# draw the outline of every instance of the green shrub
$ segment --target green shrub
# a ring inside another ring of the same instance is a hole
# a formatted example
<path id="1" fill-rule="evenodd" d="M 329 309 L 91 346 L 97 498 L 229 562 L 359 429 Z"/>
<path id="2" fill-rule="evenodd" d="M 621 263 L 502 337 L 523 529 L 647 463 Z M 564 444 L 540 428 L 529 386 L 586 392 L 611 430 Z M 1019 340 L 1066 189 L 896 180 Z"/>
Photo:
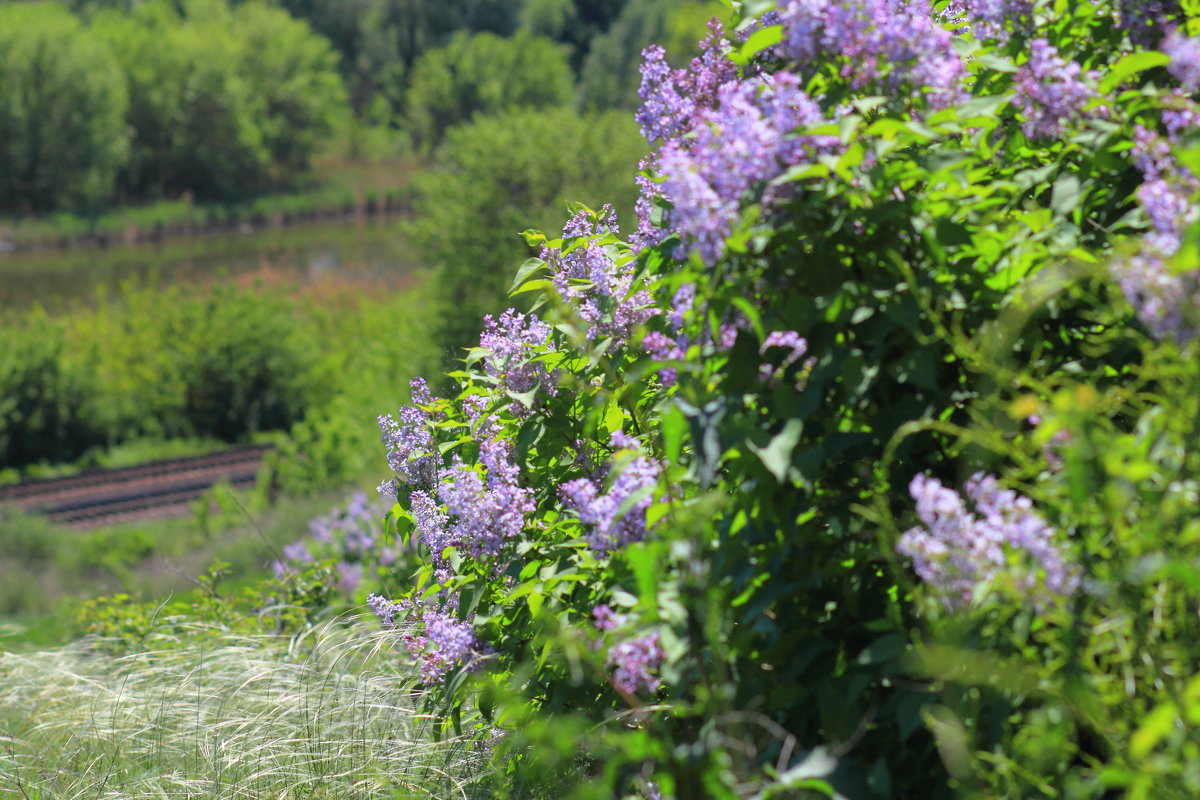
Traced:
<path id="1" fill-rule="evenodd" d="M 7 3 L 0 7 L 0 210 L 22 213 L 103 202 L 111 190 L 116 170 L 125 162 L 128 140 L 124 119 L 129 100 L 119 67 L 107 47 L 57 3 Z"/>
<path id="2" fill-rule="evenodd" d="M 467 122 L 476 114 L 490 115 L 522 107 L 535 108 L 565 106 L 573 100 L 573 80 L 564 50 L 549 39 L 521 33 L 507 39 L 488 33 L 459 33 L 443 48 L 428 51 L 414 65 L 405 97 L 407 122 L 415 139 L 427 146 L 437 145 L 451 126 Z"/>

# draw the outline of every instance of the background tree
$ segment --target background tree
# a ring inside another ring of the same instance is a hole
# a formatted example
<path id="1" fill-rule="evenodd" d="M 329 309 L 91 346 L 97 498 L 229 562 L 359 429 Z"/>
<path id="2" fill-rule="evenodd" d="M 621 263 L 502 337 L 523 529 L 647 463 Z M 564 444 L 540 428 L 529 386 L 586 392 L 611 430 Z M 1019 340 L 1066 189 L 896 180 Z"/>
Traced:
<path id="1" fill-rule="evenodd" d="M 140 5 L 131 15 L 115 11 L 98 14 L 93 30 L 112 47 L 124 69 L 132 101 L 127 122 L 134 133 L 130 160 L 121 175 L 121 189 L 126 198 L 164 197 L 190 192 L 203 199 L 228 199 L 283 182 L 305 168 L 318 143 L 331 132 L 335 116 L 345 108 L 345 96 L 336 71 L 336 57 L 327 43 L 284 12 L 254 2 L 231 10 L 219 3 L 193 9 L 184 18 L 164 1 Z"/>
<path id="2" fill-rule="evenodd" d="M 460 32 L 446 47 L 428 51 L 415 65 L 407 98 L 407 117 L 415 138 L 426 145 L 436 145 L 450 126 L 467 121 L 476 113 L 493 114 L 516 106 L 541 107 L 566 105 L 573 99 L 574 89 L 564 49 L 546 38 L 521 33 L 508 40 L 487 32 L 470 35 Z"/>
<path id="3" fill-rule="evenodd" d="M 62 7 L 44 3 L 0 5 L 0 208 L 12 212 L 40 211 L 58 207 L 83 206 L 108 196 L 117 169 L 126 157 L 128 140 L 123 118 L 129 101 L 118 65 L 109 50 Z"/>

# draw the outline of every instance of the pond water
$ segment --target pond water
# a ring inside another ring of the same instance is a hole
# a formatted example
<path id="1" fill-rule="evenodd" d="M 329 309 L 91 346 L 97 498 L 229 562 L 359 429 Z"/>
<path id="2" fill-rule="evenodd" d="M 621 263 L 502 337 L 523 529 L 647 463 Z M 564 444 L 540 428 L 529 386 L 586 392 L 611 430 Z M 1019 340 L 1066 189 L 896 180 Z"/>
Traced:
<path id="1" fill-rule="evenodd" d="M 400 233 L 398 218 L 378 216 L 319 222 L 291 227 L 215 234 L 152 243 L 0 254 L 0 308 L 21 309 L 37 301 L 51 308 L 84 302 L 127 281 L 159 283 L 206 283 L 219 280 L 318 283 L 333 279 L 338 283 L 407 284 L 418 265 L 413 249 Z"/>

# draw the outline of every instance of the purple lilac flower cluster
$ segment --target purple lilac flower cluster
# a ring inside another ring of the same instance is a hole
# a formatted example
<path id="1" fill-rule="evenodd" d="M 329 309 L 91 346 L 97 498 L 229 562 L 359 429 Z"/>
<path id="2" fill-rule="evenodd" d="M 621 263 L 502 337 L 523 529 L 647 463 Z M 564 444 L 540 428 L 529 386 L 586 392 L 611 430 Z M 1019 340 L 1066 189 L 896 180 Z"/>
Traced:
<path id="1" fill-rule="evenodd" d="M 1191 200 L 1200 189 L 1200 180 L 1176 161 L 1171 152 L 1171 143 L 1193 128 L 1200 116 L 1192 102 L 1184 96 L 1174 96 L 1173 106 L 1162 114 L 1167 130 L 1166 137 L 1140 126 L 1135 127 L 1133 157 L 1145 180 L 1135 193 L 1153 228 L 1145 238 L 1145 245 L 1140 252 L 1111 264 L 1113 274 L 1142 323 L 1158 338 L 1173 338 L 1183 344 L 1198 334 L 1196 309 L 1200 308 L 1200 271 L 1179 272 L 1172 270 L 1167 261 L 1181 246 L 1184 229 L 1200 217 L 1200 211 Z"/>
<path id="2" fill-rule="evenodd" d="M 874 85 L 893 93 L 906 86 L 913 92 L 928 90 L 930 103 L 935 107 L 947 107 L 963 98 L 962 80 L 966 69 L 952 47 L 953 34 L 935 22 L 928 0 L 847 0 L 841 3 L 822 0 L 790 0 L 780 7 L 780 17 L 785 30 L 784 49 L 788 56 L 803 65 L 817 64 L 831 60 L 842 60 L 841 74 L 856 88 Z"/>
<path id="3" fill-rule="evenodd" d="M 970 0 L 967 4 L 967 14 L 971 29 L 977 39 L 1008 42 L 1011 36 L 1010 26 L 1014 31 L 1027 32 L 1033 29 L 1033 0 Z"/>
<path id="4" fill-rule="evenodd" d="M 486 352 L 482 362 L 487 376 L 497 379 L 502 388 L 515 395 L 525 395 L 537 390 L 551 397 L 558 395 L 558 370 L 547 370 L 544 364 L 531 360 L 543 350 L 554 351 L 554 345 L 549 341 L 551 329 L 534 314 L 523 314 L 509 308 L 497 319 L 490 315 L 485 316 L 479 347 Z M 512 406 L 513 413 L 519 416 L 528 416 L 537 400 L 529 404 L 520 400 Z"/>
<path id="5" fill-rule="evenodd" d="M 646 512 L 653 501 L 650 490 L 657 485 L 661 469 L 659 464 L 641 453 L 638 440 L 616 431 L 610 439 L 610 446 L 619 453 L 608 474 L 611 484 L 605 493 L 599 481 L 585 477 L 564 483 L 559 490 L 560 496 L 567 505 L 578 513 L 580 519 L 589 529 L 587 540 L 591 548 L 602 555 L 643 539 L 646 533 Z M 638 496 L 624 512 L 620 513 L 623 505 L 634 496 Z"/>
<path id="6" fill-rule="evenodd" d="M 701 55 L 691 61 L 689 69 L 672 69 L 667 63 L 664 49 L 656 44 L 644 49 L 639 94 L 641 104 L 635 116 L 644 137 L 650 142 L 677 138 L 690 130 L 697 111 L 715 104 L 720 87 L 737 79 L 737 69 L 728 57 L 730 48 L 724 37 L 723 27 L 717 20 L 709 22 L 709 34 L 700 44 Z"/>
<path id="7" fill-rule="evenodd" d="M 1167 68 L 1187 91 L 1194 92 L 1200 89 L 1200 37 L 1187 37 L 1173 30 L 1163 41 L 1160 48 L 1172 59 Z"/>
<path id="8" fill-rule="evenodd" d="M 1033 509 L 1031 500 L 1001 486 L 995 478 L 978 472 L 964 487 L 977 513 L 971 513 L 960 495 L 937 481 L 918 474 L 909 485 L 923 527 L 914 527 L 902 535 L 897 551 L 912 559 L 917 574 L 939 595 L 948 609 L 969 605 L 978 586 L 1009 571 L 1011 553 L 1023 560 L 1015 575 L 1017 587 L 1039 605 L 1076 592 L 1080 582 L 1078 566 L 1068 561 L 1052 530 Z"/>
<path id="9" fill-rule="evenodd" d="M 649 692 L 656 692 L 661 683 L 656 674 L 659 670 L 665 654 L 660 644 L 658 633 L 654 632 L 619 642 L 608 649 L 607 664 L 615 668 L 612 678 L 613 685 L 621 692 L 632 695 L 643 688 Z M 626 616 L 615 612 L 607 605 L 597 605 L 592 612 L 594 623 L 598 630 L 609 633 L 625 625 L 628 621 Z M 602 642 L 597 642 L 597 646 L 602 646 Z"/>
<path id="10" fill-rule="evenodd" d="M 430 414 L 421 407 L 433 404 L 434 399 L 423 379 L 417 378 L 410 382 L 413 405 L 400 408 L 395 418 L 391 415 L 381 415 L 378 419 L 382 442 L 386 445 L 388 463 L 395 477 L 379 486 L 380 493 L 396 498 L 401 487 L 407 488 L 428 489 L 435 485 L 441 460 L 436 451 Z"/>
<path id="11" fill-rule="evenodd" d="M 1062 135 L 1066 123 L 1081 116 L 1087 103 L 1095 97 L 1095 93 L 1081 78 L 1082 73 L 1079 64 L 1061 57 L 1057 49 L 1046 40 L 1041 38 L 1030 41 L 1031 52 L 1028 61 L 1019 68 L 1015 77 L 1017 106 L 1024 119 L 1023 130 L 1028 138 L 1052 138 Z M 1085 76 L 1094 82 L 1097 78 L 1096 72 L 1090 72 Z"/>
<path id="12" fill-rule="evenodd" d="M 535 510 L 532 489 L 519 486 L 519 469 L 512 459 L 512 444 L 506 439 L 491 439 L 481 443 L 479 457 L 485 475 L 456 461 L 455 467 L 445 472 L 438 496 L 445 505 L 445 513 L 437 513 L 432 519 L 443 526 L 432 538 L 447 546 L 452 544 L 468 555 L 481 560 L 497 557 L 506 542 L 520 534 L 524 526 L 525 515 Z"/>
<path id="13" fill-rule="evenodd" d="M 449 671 L 459 667 L 471 671 L 478 667 L 479 658 L 487 653 L 488 648 L 480 642 L 469 624 L 457 618 L 451 609 L 440 610 L 423 607 L 420 613 L 424 634 L 403 633 L 403 639 L 410 653 L 418 660 L 422 681 L 425 685 L 435 685 L 442 682 Z M 378 595 L 368 597 L 368 605 L 387 629 L 397 628 L 397 617 L 413 615 L 415 608 L 411 601 L 392 602 Z"/>
<path id="14" fill-rule="evenodd" d="M 798 78 L 788 73 L 779 73 L 768 78 L 755 78 L 723 85 L 718 92 L 718 107 L 699 111 L 689 138 L 668 141 L 659 152 L 658 168 L 663 178 L 661 190 L 672 204 L 671 225 L 685 240 L 680 256 L 697 251 L 704 262 L 711 265 L 721 258 L 733 221 L 738 218 L 740 203 L 748 190 L 781 175 L 788 167 L 840 149 L 840 141 L 834 136 L 790 136 L 795 129 L 817 126 L 826 122 L 820 109 L 799 87 Z M 768 195 L 763 204 L 769 206 L 773 198 Z"/>
<path id="15" fill-rule="evenodd" d="M 543 248 L 542 256 L 552 267 L 552 280 L 558 293 L 576 308 L 581 318 L 590 325 L 587 335 L 590 340 L 610 336 L 614 347 L 622 347 L 636 329 L 658 313 L 644 278 L 635 278 L 633 258 L 627 254 L 620 255 L 589 239 L 581 245 L 561 249 Z M 585 211 L 578 212 L 564 228 L 564 238 L 593 237 L 618 231 L 613 207 L 606 205 L 597 216 Z"/>
<path id="16" fill-rule="evenodd" d="M 615 668 L 612 677 L 612 683 L 621 692 L 632 695 L 643 689 L 653 694 L 662 684 L 656 674 L 659 670 L 665 654 L 661 645 L 657 631 L 636 638 L 617 643 L 608 650 L 607 663 Z"/>
<path id="17" fill-rule="evenodd" d="M 656 157 L 642 161 L 643 171 L 655 170 L 660 180 L 644 175 L 639 178 L 638 231 L 634 242 L 636 250 L 661 241 L 671 229 L 684 239 L 679 255 L 697 251 L 706 263 L 714 263 L 722 254 L 740 203 L 747 191 L 780 175 L 788 167 L 841 148 L 837 136 L 790 136 L 797 129 L 817 126 L 827 122 L 817 104 L 799 89 L 799 78 L 786 72 L 741 79 L 730 59 L 720 24 L 712 24 L 701 57 L 693 60 L 690 70 L 671 70 L 660 47 L 644 50 L 638 121 L 648 141 L 664 141 Z M 656 225 L 651 216 L 662 199 L 671 205 L 666 226 Z M 768 207 L 774 198 L 767 196 L 763 204 Z"/>
<path id="18" fill-rule="evenodd" d="M 384 501 L 369 502 L 365 493 L 357 492 L 345 507 L 334 509 L 330 514 L 315 518 L 309 524 L 309 537 L 282 547 L 283 559 L 275 561 L 272 565 L 275 576 L 281 578 L 297 572 L 300 565 L 322 558 L 336 559 L 335 568 L 338 574 L 335 588 L 347 594 L 353 593 L 365 575 L 364 563 L 373 561 L 387 567 L 396 561 L 397 553 L 392 547 L 378 545 L 377 530 L 391 503 Z"/>
<path id="19" fill-rule="evenodd" d="M 1151 250 L 1143 251 L 1114 263 L 1111 267 L 1119 285 L 1140 320 L 1155 338 L 1162 339 L 1172 338 L 1182 345 L 1199 335 L 1197 309 L 1200 309 L 1200 270 L 1181 272 L 1173 270 L 1164 256 Z"/>
<path id="20" fill-rule="evenodd" d="M 785 350 L 785 355 L 781 363 L 777 365 L 767 361 L 762 362 L 759 367 L 759 380 L 773 387 L 778 385 L 789 368 L 807 353 L 808 347 L 807 341 L 794 331 L 773 331 L 767 335 L 760 347 L 760 355 L 766 355 L 769 350 L 779 348 Z M 799 379 L 795 385 L 798 391 L 803 388 L 803 379 Z"/>

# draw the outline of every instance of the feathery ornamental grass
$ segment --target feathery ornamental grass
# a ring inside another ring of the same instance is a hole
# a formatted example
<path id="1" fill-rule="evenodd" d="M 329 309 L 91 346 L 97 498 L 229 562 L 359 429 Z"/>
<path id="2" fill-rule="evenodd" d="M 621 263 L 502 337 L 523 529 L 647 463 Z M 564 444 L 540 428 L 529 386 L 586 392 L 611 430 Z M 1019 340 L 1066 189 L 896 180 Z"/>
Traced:
<path id="1" fill-rule="evenodd" d="M 0 655 L 0 797 L 55 798 L 370 798 L 474 798 L 486 754 L 465 737 L 432 739 L 429 719 L 416 710 L 421 701 L 409 664 L 394 649 L 396 637 L 373 635 L 354 625 L 331 626 L 292 637 L 268 636 L 240 637 L 194 628 L 182 636 L 157 638 L 142 652 L 117 657 L 105 653 L 94 639 L 43 652 Z"/>

